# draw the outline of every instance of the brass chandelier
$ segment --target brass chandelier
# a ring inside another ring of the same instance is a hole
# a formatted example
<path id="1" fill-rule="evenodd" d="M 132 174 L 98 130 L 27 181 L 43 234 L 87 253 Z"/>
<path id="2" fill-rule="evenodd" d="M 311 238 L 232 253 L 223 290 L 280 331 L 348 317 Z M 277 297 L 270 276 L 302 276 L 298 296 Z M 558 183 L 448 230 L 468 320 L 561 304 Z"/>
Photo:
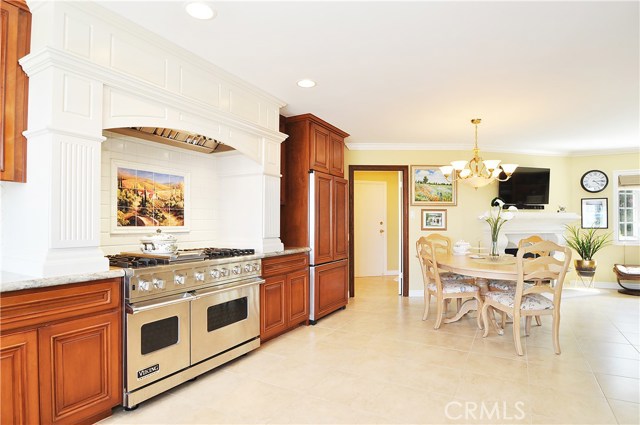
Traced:
<path id="1" fill-rule="evenodd" d="M 495 181 L 505 181 L 509 179 L 518 166 L 517 164 L 500 164 L 501 160 L 484 160 L 479 156 L 478 139 L 478 126 L 481 122 L 481 118 L 471 119 L 471 123 L 475 125 L 475 145 L 473 151 L 473 157 L 470 161 L 462 160 L 451 161 L 451 165 L 440 167 L 445 179 L 451 182 L 456 180 L 461 181 L 475 188 L 483 187 Z M 502 179 L 498 178 L 503 171 L 507 178 Z"/>

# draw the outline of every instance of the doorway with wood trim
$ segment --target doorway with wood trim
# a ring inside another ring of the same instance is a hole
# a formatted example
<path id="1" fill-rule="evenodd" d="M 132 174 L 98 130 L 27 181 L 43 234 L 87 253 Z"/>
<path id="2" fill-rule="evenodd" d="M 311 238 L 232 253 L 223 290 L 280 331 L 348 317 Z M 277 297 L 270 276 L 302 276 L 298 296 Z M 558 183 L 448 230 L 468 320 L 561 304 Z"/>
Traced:
<path id="1" fill-rule="evenodd" d="M 349 292 L 351 297 L 355 296 L 355 279 L 357 275 L 365 276 L 380 275 L 397 275 L 399 282 L 399 295 L 408 296 L 409 292 L 408 243 L 408 166 L 380 165 L 350 165 L 349 170 L 350 191 L 349 204 Z M 387 201 L 383 201 L 383 193 Z"/>

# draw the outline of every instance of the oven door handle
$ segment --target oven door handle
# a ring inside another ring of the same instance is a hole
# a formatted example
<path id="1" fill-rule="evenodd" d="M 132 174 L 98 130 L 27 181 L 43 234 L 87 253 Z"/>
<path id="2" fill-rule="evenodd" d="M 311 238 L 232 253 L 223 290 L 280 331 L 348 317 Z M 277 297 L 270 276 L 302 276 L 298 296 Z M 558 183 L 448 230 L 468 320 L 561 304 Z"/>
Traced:
<path id="1" fill-rule="evenodd" d="M 230 283 L 226 285 L 221 285 L 211 288 L 200 290 L 195 290 L 195 298 L 196 300 L 204 297 L 220 293 L 228 290 L 237 289 L 263 284 L 265 281 L 259 277 L 245 283 L 239 284 L 236 282 Z"/>
<path id="2" fill-rule="evenodd" d="M 136 314 L 147 311 L 167 306 L 184 302 L 189 302 L 195 299 L 193 295 L 189 293 L 185 293 L 180 295 L 175 298 L 155 303 L 139 305 L 132 304 L 126 303 L 125 308 L 127 314 Z"/>

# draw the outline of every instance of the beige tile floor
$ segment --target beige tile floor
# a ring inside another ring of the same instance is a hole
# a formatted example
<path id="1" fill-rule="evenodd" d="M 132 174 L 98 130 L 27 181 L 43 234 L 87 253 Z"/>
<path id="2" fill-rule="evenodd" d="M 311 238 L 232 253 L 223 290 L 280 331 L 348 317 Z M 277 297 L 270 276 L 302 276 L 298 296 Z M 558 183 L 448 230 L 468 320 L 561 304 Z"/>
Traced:
<path id="1" fill-rule="evenodd" d="M 531 336 L 524 338 L 525 356 L 519 357 L 515 353 L 509 324 L 503 337 L 493 333 L 483 339 L 472 317 L 433 330 L 433 308 L 430 320 L 422 321 L 423 298 L 401 298 L 396 295 L 397 283 L 388 278 L 357 278 L 356 295 L 347 308 L 322 319 L 314 326 L 302 327 L 264 344 L 256 351 L 142 404 L 137 410 L 126 412 L 119 408 L 101 424 L 121 424 L 316 423 L 320 424 L 393 423 L 458 423 L 593 424 L 640 424 L 640 298 L 620 295 L 615 290 L 602 290 L 596 295 L 579 296 L 567 295 L 562 302 L 561 338 L 562 354 L 558 356 L 553 353 L 550 331 L 550 318 L 544 317 L 542 327 L 533 326 Z"/>

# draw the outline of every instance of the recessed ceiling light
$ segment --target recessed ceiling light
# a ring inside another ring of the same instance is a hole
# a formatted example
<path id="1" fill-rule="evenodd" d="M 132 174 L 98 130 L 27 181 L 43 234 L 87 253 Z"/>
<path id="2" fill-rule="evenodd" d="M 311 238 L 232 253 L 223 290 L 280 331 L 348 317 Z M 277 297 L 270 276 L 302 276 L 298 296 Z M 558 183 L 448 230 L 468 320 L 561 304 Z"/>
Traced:
<path id="1" fill-rule="evenodd" d="M 216 16 L 216 12 L 208 5 L 202 2 L 191 2 L 186 4 L 185 8 L 188 14 L 193 17 L 197 19 L 206 20 L 214 18 Z"/>
<path id="2" fill-rule="evenodd" d="M 310 88 L 315 86 L 316 84 L 316 82 L 312 80 L 308 79 L 301 79 L 303 80 L 299 80 L 297 83 L 298 86 L 304 88 Z"/>

